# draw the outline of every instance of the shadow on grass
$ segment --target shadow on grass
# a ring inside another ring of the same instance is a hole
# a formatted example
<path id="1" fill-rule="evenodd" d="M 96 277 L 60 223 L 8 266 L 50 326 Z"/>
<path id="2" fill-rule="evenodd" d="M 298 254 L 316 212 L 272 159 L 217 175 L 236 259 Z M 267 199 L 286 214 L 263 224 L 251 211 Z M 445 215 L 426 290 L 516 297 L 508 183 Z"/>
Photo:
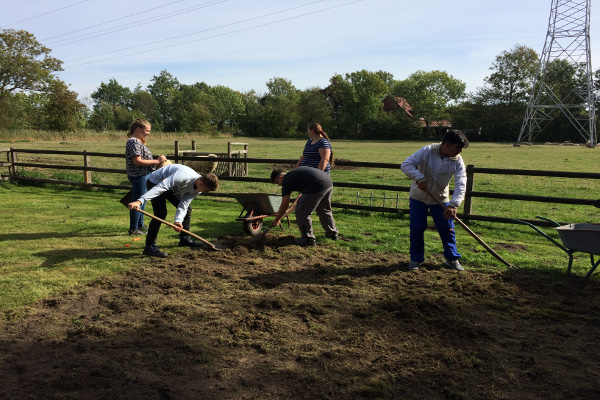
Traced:
<path id="1" fill-rule="evenodd" d="M 101 260 L 105 261 L 116 260 L 130 259 L 141 255 L 143 249 L 143 245 L 130 248 L 117 249 L 113 248 L 74 248 L 55 250 L 42 251 L 32 254 L 35 256 L 45 258 L 45 261 L 37 268 L 55 268 L 57 264 L 70 263 L 78 260 L 93 261 Z"/>
<path id="2" fill-rule="evenodd" d="M 390 275 L 396 272 L 408 272 L 407 269 L 408 262 L 402 262 L 389 265 L 385 265 L 376 263 L 366 266 L 347 268 L 339 268 L 324 266 L 319 263 L 311 265 L 307 265 L 305 269 L 294 271 L 280 271 L 272 273 L 262 274 L 246 277 L 250 282 L 263 288 L 272 288 L 289 283 L 303 284 L 338 285 L 355 278 Z"/>
<path id="3" fill-rule="evenodd" d="M 87 228 L 84 228 L 73 231 L 67 232 L 48 232 L 26 233 L 12 233 L 0 234 L 0 241 L 18 241 L 41 240 L 45 239 L 68 238 L 87 237 L 85 238 L 94 237 L 115 237 L 122 236 L 126 238 L 126 234 L 121 234 L 114 232 L 107 232 L 99 233 L 98 231 Z"/>

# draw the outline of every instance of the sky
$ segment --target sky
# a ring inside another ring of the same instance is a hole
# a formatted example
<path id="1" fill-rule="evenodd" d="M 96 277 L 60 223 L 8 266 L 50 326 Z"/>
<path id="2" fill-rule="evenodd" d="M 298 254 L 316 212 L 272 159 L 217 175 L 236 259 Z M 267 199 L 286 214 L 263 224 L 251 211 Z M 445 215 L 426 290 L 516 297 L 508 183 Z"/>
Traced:
<path id="1" fill-rule="evenodd" d="M 540 54 L 544 47 L 552 0 L 430 0 L 424 1 L 388 0 L 52 0 L 0 0 L 0 29 L 24 30 L 33 34 L 39 42 L 52 50 L 50 55 L 63 61 L 64 70 L 57 75 L 85 102 L 90 102 L 89 95 L 114 78 L 118 83 L 133 90 L 139 84 L 144 88 L 165 69 L 182 84 L 206 83 L 211 86 L 222 85 L 241 92 L 253 90 L 259 94 L 267 92 L 266 82 L 276 77 L 289 79 L 298 90 L 327 86 L 332 76 L 364 70 L 389 72 L 399 81 L 418 71 L 442 70 L 465 83 L 468 93 L 482 87 L 496 57 L 520 44 L 530 47 Z M 591 7 L 590 38 L 593 70 L 600 68 L 600 55 L 595 51 L 600 44 L 600 10 Z"/>

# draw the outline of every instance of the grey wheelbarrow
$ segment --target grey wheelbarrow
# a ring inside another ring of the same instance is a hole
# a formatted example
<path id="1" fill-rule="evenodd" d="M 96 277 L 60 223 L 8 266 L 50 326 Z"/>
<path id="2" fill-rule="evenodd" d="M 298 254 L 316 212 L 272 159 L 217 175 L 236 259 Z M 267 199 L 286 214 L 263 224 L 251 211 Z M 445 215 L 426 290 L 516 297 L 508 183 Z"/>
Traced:
<path id="1" fill-rule="evenodd" d="M 587 280 L 600 264 L 600 259 L 596 260 L 594 256 L 600 256 L 600 224 L 590 223 L 578 223 L 563 225 L 550 219 L 536 216 L 536 218 L 549 222 L 556 226 L 556 230 L 562 243 L 558 242 L 535 226 L 522 220 L 514 219 L 517 222 L 531 227 L 540 234 L 565 252 L 569 258 L 567 270 L 567 275 L 570 275 L 574 257 L 573 254 L 577 252 L 589 253 L 590 259 L 591 267 L 583 277 L 572 279 L 579 281 Z"/>
<path id="2" fill-rule="evenodd" d="M 261 193 L 237 193 L 232 196 L 244 207 L 235 221 L 242 221 L 244 231 L 250 235 L 255 236 L 259 235 L 263 227 L 263 220 L 267 217 L 274 217 L 277 213 L 281 204 L 282 198 L 280 195 Z M 286 214 L 286 216 L 295 207 L 298 197 Z M 289 217 L 288 219 L 288 227 L 290 226 Z"/>

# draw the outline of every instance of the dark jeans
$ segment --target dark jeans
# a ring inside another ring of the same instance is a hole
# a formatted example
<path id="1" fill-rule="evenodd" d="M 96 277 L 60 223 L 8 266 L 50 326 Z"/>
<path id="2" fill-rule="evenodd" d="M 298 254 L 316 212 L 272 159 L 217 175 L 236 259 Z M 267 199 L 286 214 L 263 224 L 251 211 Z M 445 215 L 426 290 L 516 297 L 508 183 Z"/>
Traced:
<path id="1" fill-rule="evenodd" d="M 170 189 L 155 198 L 151 200 L 154 214 L 157 217 L 165 220 L 167 216 L 167 206 L 166 202 L 169 201 L 173 206 L 177 207 L 180 201 L 180 196 L 176 196 Z M 153 218 L 149 225 L 149 228 L 146 237 L 146 246 L 152 245 L 156 244 L 157 237 L 162 223 Z M 192 208 L 190 205 L 182 223 L 184 229 L 189 231 L 191 218 Z M 147 189 L 150 190 L 156 185 L 148 180 L 147 183 Z M 187 236 L 187 235 L 181 232 L 180 238 Z"/>

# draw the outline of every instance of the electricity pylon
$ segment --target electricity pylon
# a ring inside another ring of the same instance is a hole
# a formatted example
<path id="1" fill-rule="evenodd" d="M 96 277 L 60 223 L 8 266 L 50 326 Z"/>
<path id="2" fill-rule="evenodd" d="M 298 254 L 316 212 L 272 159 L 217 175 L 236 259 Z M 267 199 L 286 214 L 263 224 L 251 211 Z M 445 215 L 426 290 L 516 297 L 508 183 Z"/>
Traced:
<path id="1" fill-rule="evenodd" d="M 520 133 L 517 143 L 524 141 L 533 142 L 537 135 L 557 116 L 561 113 L 565 115 L 572 124 L 587 142 L 588 147 L 595 147 L 597 140 L 595 118 L 595 111 L 589 30 L 590 26 L 590 10 L 591 0 L 552 0 L 548 29 L 543 50 Z M 582 83 L 565 95 L 559 96 L 548 84 L 547 79 L 548 67 L 558 60 L 564 60 L 576 68 L 576 76 L 580 78 Z"/>

